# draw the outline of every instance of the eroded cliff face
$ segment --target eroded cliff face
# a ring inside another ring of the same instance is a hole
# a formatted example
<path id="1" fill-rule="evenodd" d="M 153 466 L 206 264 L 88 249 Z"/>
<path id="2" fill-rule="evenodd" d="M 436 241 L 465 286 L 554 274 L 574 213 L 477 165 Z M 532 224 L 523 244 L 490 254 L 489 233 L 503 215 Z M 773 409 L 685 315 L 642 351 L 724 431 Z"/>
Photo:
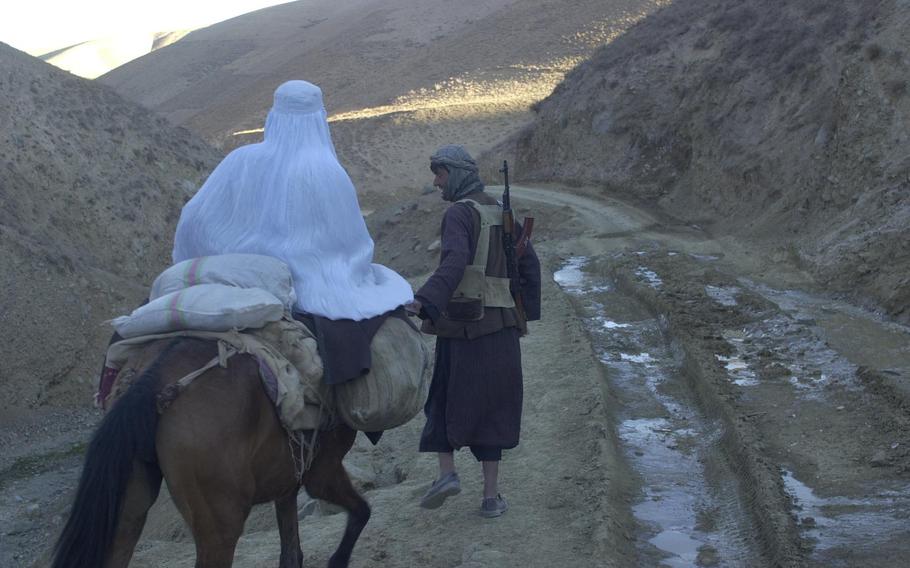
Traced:
<path id="1" fill-rule="evenodd" d="M 500 148 L 498 153 L 514 156 L 519 179 L 570 181 L 653 202 L 674 215 L 714 230 L 768 243 L 810 270 L 821 284 L 835 291 L 853 293 L 905 321 L 910 321 L 910 79 L 910 1 L 817 0 L 813 1 L 679 0 L 636 25 L 572 72 L 538 108 L 537 122 Z"/>
<path id="2" fill-rule="evenodd" d="M 55 397 L 64 404 L 71 399 L 84 406 L 90 396 L 110 329 L 100 323 L 135 307 L 155 275 L 169 264 L 173 233 L 182 205 L 218 162 L 220 154 L 186 130 L 176 129 L 144 108 L 124 100 L 111 89 L 74 76 L 0 43 L 0 194 L 3 200 L 0 209 L 0 326 L 4 338 L 0 351 L 0 409 L 9 414 Z"/>

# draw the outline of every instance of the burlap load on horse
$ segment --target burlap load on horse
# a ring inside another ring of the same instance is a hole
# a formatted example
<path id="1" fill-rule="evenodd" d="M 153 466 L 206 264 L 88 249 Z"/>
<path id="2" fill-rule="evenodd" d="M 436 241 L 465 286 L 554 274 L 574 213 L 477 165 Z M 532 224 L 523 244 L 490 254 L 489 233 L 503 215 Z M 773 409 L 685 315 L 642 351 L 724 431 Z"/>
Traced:
<path id="1" fill-rule="evenodd" d="M 129 386 L 131 374 L 142 365 L 136 358 L 143 345 L 161 338 L 183 336 L 197 337 L 218 342 L 219 355 L 203 367 L 183 378 L 158 400 L 161 409 L 209 368 L 216 365 L 227 366 L 231 356 L 240 353 L 251 354 L 259 364 L 263 385 L 278 409 L 282 424 L 291 431 L 329 428 L 339 418 L 354 429 L 370 432 L 394 428 L 412 419 L 423 406 L 429 386 L 430 357 L 428 349 L 416 328 L 398 318 L 387 318 L 371 343 L 372 367 L 367 375 L 331 387 L 322 381 L 323 368 L 315 337 L 309 329 L 289 315 L 294 303 L 294 287 L 289 269 L 281 260 L 266 256 L 243 254 L 205 257 L 185 261 L 166 270 L 154 283 L 149 303 L 111 322 L 124 339 L 110 345 L 107 355 L 107 366 L 121 369 L 112 398 Z"/>

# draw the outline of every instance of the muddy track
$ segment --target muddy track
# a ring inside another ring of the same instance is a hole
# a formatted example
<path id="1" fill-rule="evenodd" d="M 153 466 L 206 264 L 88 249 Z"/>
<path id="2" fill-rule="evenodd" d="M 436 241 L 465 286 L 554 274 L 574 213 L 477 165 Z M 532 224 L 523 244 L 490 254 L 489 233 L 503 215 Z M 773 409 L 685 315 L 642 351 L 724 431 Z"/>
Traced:
<path id="1" fill-rule="evenodd" d="M 665 331 L 669 340 L 677 339 L 684 354 L 680 370 L 698 403 L 698 408 L 708 416 L 715 417 L 722 422 L 723 433 L 719 438 L 719 446 L 725 457 L 733 463 L 733 469 L 738 478 L 739 496 L 759 532 L 762 556 L 768 564 L 778 566 L 800 566 L 803 562 L 803 553 L 797 525 L 791 511 L 793 506 L 780 479 L 778 466 L 762 455 L 760 438 L 751 425 L 750 416 L 741 414 L 726 401 L 730 394 L 715 387 L 725 379 L 717 376 L 717 366 L 713 356 L 700 345 L 692 327 L 676 319 L 674 311 L 663 298 L 642 286 L 628 273 L 619 268 L 614 268 L 611 275 L 622 292 L 646 305 L 655 318 L 666 322 Z M 712 338 L 710 329 L 703 329 L 703 337 Z"/>
<path id="2" fill-rule="evenodd" d="M 606 381 L 617 402 L 607 416 L 626 450 L 625 455 L 639 479 L 638 496 L 632 500 L 636 521 L 631 528 L 639 544 L 639 560 L 642 565 L 663 560 L 675 565 L 760 565 L 795 566 L 800 564 L 800 540 L 779 473 L 757 450 L 756 435 L 711 386 L 711 378 L 700 361 L 703 356 L 689 342 L 676 339 L 681 335 L 660 300 L 645 293 L 627 273 L 576 256 L 570 261 L 584 271 L 585 287 L 562 283 L 572 295 L 578 317 L 589 322 L 590 339 L 606 370 Z M 555 273 L 565 281 L 565 268 Z"/>
<path id="3" fill-rule="evenodd" d="M 907 478 L 908 415 L 904 388 L 910 369 L 909 330 L 816 290 L 805 280 L 806 289 L 783 288 L 803 278 L 796 269 L 780 265 L 769 271 L 769 251 L 753 250 L 714 238 L 696 227 L 669 225 L 614 201 L 593 201 L 581 195 L 518 190 L 523 199 L 575 209 L 581 237 L 565 240 L 562 270 L 580 270 L 584 285 L 567 288 L 595 346 L 602 345 L 608 385 L 614 392 L 629 392 L 621 359 L 646 363 L 638 380 L 655 382 L 657 396 L 670 411 L 657 427 L 649 407 L 636 404 L 634 394 L 608 417 L 626 447 L 624 452 L 641 479 L 640 499 L 659 499 L 672 509 L 673 495 L 648 483 L 661 484 L 661 465 L 649 464 L 637 454 L 665 451 L 659 444 L 641 448 L 641 435 L 622 437 L 623 430 L 633 423 L 669 439 L 691 437 L 693 423 L 671 419 L 683 400 L 692 403 L 686 411 L 720 432 L 711 442 L 694 449 L 702 466 L 685 474 L 706 478 L 700 486 L 681 479 L 674 482 L 695 497 L 697 516 L 724 517 L 723 507 L 708 508 L 712 494 L 729 496 L 722 486 L 735 487 L 739 503 L 730 505 L 726 522 L 740 525 L 726 540 L 751 529 L 757 537 L 756 544 L 718 551 L 716 528 L 692 520 L 685 510 L 678 514 L 674 531 L 638 514 L 636 535 L 657 547 L 668 565 L 891 566 L 907 552 L 906 507 L 910 500 Z M 636 344 L 629 340 L 642 325 L 642 311 L 677 355 L 661 364 L 659 340 Z M 639 306 L 636 314 L 610 307 L 611 302 Z M 684 472 L 687 455 L 669 455 Z M 878 338 L 873 344 L 857 345 L 859 336 Z M 642 353 L 608 352 L 632 348 L 650 350 Z M 640 546 L 642 558 L 655 551 Z M 643 412 L 636 423 L 628 414 Z"/>

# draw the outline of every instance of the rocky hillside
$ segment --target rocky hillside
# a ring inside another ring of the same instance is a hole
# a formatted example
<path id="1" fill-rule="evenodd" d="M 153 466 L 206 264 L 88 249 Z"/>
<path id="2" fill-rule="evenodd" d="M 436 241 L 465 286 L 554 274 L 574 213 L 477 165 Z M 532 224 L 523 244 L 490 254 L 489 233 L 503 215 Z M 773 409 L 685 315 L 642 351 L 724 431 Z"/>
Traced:
<path id="1" fill-rule="evenodd" d="M 4 340 L 0 350 L 0 415 L 12 419 L 17 411 L 47 401 L 65 402 L 71 397 L 82 406 L 89 400 L 110 329 L 101 322 L 133 308 L 140 301 L 153 277 L 169 264 L 172 235 L 181 206 L 219 160 L 220 154 L 185 129 L 177 129 L 137 104 L 126 101 L 112 89 L 77 77 L 0 43 L 0 193 L 3 205 L 0 209 L 0 325 Z"/>
<path id="2" fill-rule="evenodd" d="M 373 208 L 401 196 L 414 197 L 428 181 L 426 163 L 430 152 L 443 143 L 461 142 L 479 154 L 531 120 L 530 106 L 547 96 L 571 68 L 668 0 L 467 0 L 455 3 L 442 0 L 351 0 L 343 2 L 308 0 L 283 4 L 247 14 L 191 33 L 178 42 L 133 61 L 98 78 L 125 96 L 202 135 L 210 144 L 227 149 L 257 140 L 275 88 L 288 79 L 306 79 L 322 87 L 339 157 L 362 192 L 382 195 L 366 206 Z"/>
<path id="3" fill-rule="evenodd" d="M 822 285 L 869 302 L 903 321 L 910 321 L 910 124 L 910 34 L 910 3 L 906 0 L 769 0 L 759 3 L 742 0 L 679 0 L 640 22 L 577 69 L 539 106 L 535 124 L 499 149 L 517 158 L 515 172 L 525 180 L 567 180 L 659 204 L 663 209 L 720 234 L 732 234 L 774 245 L 782 256 L 803 264 Z"/>

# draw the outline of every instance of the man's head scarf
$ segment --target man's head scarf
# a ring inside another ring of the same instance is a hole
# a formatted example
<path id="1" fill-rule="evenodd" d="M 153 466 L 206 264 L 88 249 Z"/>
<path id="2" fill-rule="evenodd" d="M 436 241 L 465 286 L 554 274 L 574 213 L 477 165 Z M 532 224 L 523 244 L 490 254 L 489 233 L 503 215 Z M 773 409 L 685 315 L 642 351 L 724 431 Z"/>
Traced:
<path id="1" fill-rule="evenodd" d="M 448 180 L 442 194 L 444 200 L 452 202 L 458 201 L 471 193 L 484 190 L 484 185 L 480 180 L 476 163 L 464 147 L 460 145 L 445 145 L 438 149 L 430 158 L 431 170 L 435 171 L 440 166 L 446 167 L 448 174 Z"/>
<path id="2" fill-rule="evenodd" d="M 361 320 L 387 312 L 414 299 L 410 285 L 396 272 L 372 262 L 374 244 L 363 220 L 355 189 L 347 173 L 337 160 L 319 87 L 305 81 L 284 82 L 274 93 L 274 103 L 266 121 L 263 142 L 240 147 L 225 157 L 182 211 L 175 238 L 173 257 L 175 263 L 191 258 L 228 253 L 251 253 L 276 257 L 288 263 L 294 277 L 298 310 L 329 318 Z"/>

